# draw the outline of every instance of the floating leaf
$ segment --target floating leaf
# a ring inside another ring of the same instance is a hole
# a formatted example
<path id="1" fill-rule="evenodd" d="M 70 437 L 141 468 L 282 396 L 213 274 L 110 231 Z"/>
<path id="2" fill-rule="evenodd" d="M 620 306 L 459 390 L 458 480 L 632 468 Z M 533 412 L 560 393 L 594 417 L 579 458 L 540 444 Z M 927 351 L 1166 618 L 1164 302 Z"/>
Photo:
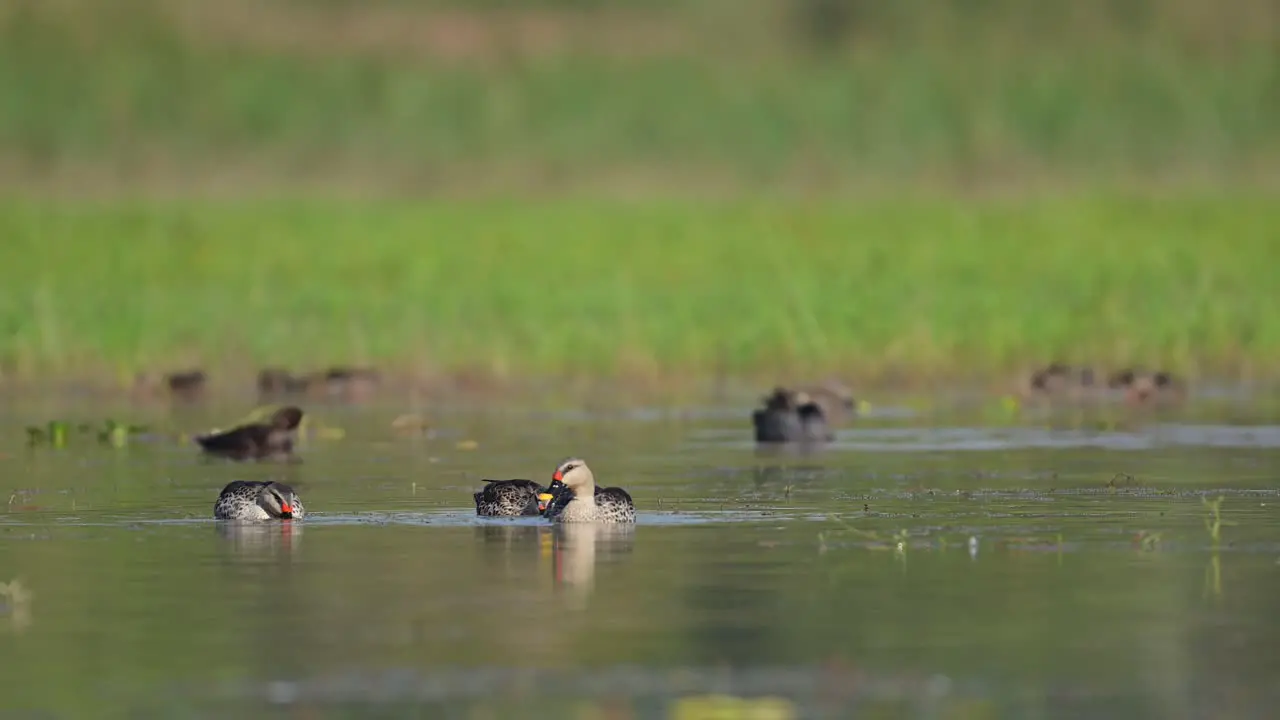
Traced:
<path id="1" fill-rule="evenodd" d="M 428 429 L 429 426 L 426 420 L 422 416 L 415 413 L 407 413 L 398 416 L 392 421 L 391 425 L 392 429 L 398 432 L 422 432 Z"/>
<path id="2" fill-rule="evenodd" d="M 123 425 L 117 425 L 109 431 L 109 444 L 116 448 L 121 448 L 128 444 L 129 432 L 127 427 Z"/>
<path id="3" fill-rule="evenodd" d="M 67 441 L 68 429 L 67 423 L 60 421 L 50 421 L 48 424 L 48 435 L 51 443 L 54 447 L 61 448 L 65 447 Z"/>

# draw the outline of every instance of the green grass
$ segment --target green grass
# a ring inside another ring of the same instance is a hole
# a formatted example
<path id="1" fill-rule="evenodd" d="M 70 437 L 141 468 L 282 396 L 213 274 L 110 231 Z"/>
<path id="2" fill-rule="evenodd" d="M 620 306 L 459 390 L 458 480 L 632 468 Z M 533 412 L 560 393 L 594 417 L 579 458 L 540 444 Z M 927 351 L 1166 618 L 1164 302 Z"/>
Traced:
<path id="1" fill-rule="evenodd" d="M 577 371 L 668 376 L 722 372 L 964 375 L 1001 372 L 1057 358 L 1101 363 L 1138 362 L 1195 373 L 1265 373 L 1280 365 L 1280 317 L 1273 311 L 1280 207 L 1268 198 L 1222 197 L 1165 199 L 1064 199 L 982 204 L 926 199 L 859 203 L 505 202 L 442 203 L 278 201 L 107 204 L 11 202 L 0 205 L 6 262 L 0 263 L 0 359 L 16 375 L 161 367 L 194 362 L 249 370 L 267 362 L 305 365 L 362 360 L 387 366 L 485 370 L 516 376 Z"/>
<path id="2" fill-rule="evenodd" d="M 838 43 L 818 53 L 792 23 L 799 1 L 612 3 L 609 11 L 584 12 L 603 3 L 251 2 L 18 0 L 0 11 L 0 179 L 24 191 L 87 187 L 111 192 L 278 188 L 474 194 L 491 190 L 617 190 L 669 194 L 714 188 L 759 190 L 787 186 L 811 192 L 928 182 L 952 186 L 1177 182 L 1193 185 L 1268 183 L 1280 162 L 1280 32 L 1272 0 L 1234 0 L 1209 13 L 1201 0 L 1083 0 L 1067 4 L 952 0 L 860 2 Z"/>

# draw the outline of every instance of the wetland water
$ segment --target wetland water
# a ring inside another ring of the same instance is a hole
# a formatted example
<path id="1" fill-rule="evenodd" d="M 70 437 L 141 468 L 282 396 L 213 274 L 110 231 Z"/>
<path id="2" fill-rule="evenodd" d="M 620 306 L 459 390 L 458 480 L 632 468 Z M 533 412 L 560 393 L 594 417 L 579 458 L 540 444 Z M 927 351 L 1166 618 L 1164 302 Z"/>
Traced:
<path id="1" fill-rule="evenodd" d="M 395 434 L 393 407 L 308 407 L 321 422 L 345 430 L 344 438 L 308 438 L 297 465 L 210 463 L 173 438 L 142 437 L 121 450 L 73 433 L 66 448 L 26 447 L 23 427 L 55 414 L 14 403 L 0 417 L 0 512 L 0 717 L 349 717 L 802 718 L 815 717 L 1267 717 L 1280 699 L 1280 524 L 1280 425 L 1272 414 L 1223 402 L 1163 419 L 1104 425 L 1071 417 L 989 421 L 981 413 L 920 416 L 890 407 L 841 430 L 834 446 L 815 454 L 759 452 L 750 441 L 748 401 L 677 416 L 641 410 L 597 414 L 437 407 L 425 438 Z M 477 519 L 470 496 L 482 477 L 547 477 L 567 454 L 587 458 L 601 483 L 629 488 L 641 513 L 631 533 L 581 526 L 564 533 L 532 520 Z M 229 480 L 270 478 L 292 482 L 306 503 L 308 519 L 235 532 L 209 519 L 214 497 Z M 168 429 L 199 430 L 242 414 L 241 406 L 166 412 L 71 406 L 56 411 L 67 420 L 140 419 Z M 1222 497 L 1220 544 L 1212 542 L 1204 497 Z"/>

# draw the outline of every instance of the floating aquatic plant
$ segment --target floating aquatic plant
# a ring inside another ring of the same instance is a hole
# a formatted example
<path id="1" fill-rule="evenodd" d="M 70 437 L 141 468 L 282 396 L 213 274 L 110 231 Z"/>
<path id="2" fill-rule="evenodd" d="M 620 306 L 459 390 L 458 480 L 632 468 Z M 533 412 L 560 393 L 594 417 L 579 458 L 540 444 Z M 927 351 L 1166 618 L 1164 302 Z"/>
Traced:
<path id="1" fill-rule="evenodd" d="M 113 419 L 106 419 L 102 424 L 96 426 L 88 422 L 80 422 L 73 425 L 80 435 L 94 433 L 100 443 L 117 448 L 126 446 L 131 436 L 146 432 L 148 426 L 117 422 Z M 29 447 L 47 444 L 56 448 L 62 448 L 66 446 L 69 439 L 72 424 L 62 420 L 54 420 L 47 423 L 44 427 L 28 426 L 26 430 Z"/>
<path id="2" fill-rule="evenodd" d="M 46 443 L 59 449 L 66 446 L 68 434 L 68 424 L 63 421 L 50 421 L 42 428 L 38 426 L 28 426 L 26 430 L 28 437 L 28 445 L 34 446 Z"/>
<path id="3" fill-rule="evenodd" d="M 1207 497 L 1202 497 L 1202 503 L 1207 509 L 1207 513 L 1204 519 L 1205 527 L 1209 535 L 1215 549 L 1220 545 L 1221 537 L 1221 528 L 1225 525 L 1235 524 L 1221 519 L 1221 506 L 1224 499 L 1223 496 L 1219 496 L 1210 501 Z"/>

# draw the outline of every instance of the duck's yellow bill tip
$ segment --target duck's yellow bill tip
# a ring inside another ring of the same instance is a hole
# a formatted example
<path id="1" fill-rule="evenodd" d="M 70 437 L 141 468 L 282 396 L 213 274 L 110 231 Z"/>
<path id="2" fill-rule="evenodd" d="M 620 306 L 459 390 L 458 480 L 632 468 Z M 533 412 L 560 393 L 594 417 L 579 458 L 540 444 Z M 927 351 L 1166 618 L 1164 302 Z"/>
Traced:
<path id="1" fill-rule="evenodd" d="M 544 501 L 550 501 L 553 496 L 549 493 L 542 493 L 537 496 L 537 500 Z"/>

